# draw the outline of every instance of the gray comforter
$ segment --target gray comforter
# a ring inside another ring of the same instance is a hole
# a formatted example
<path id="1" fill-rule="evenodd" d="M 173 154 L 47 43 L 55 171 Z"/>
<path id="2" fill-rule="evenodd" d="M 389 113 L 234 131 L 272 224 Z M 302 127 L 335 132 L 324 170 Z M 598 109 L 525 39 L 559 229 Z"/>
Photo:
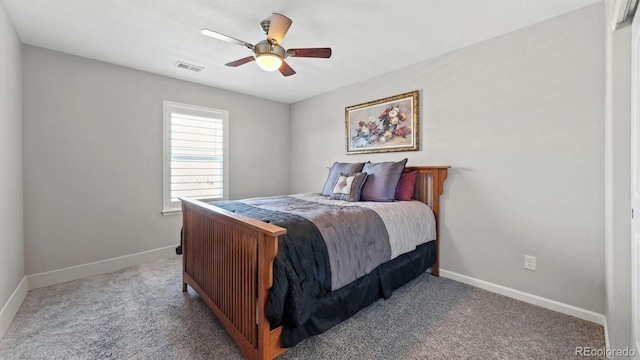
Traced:
<path id="1" fill-rule="evenodd" d="M 308 201 L 288 196 L 280 196 L 278 197 L 261 198 L 242 200 L 245 204 L 274 211 L 279 211 L 300 216 L 310 221 L 319 230 L 326 245 L 330 265 L 331 281 L 331 290 L 335 290 L 369 273 L 379 265 L 391 259 L 391 249 L 387 230 L 380 216 L 374 211 L 364 207 L 354 206 L 349 207 L 335 206 Z"/>

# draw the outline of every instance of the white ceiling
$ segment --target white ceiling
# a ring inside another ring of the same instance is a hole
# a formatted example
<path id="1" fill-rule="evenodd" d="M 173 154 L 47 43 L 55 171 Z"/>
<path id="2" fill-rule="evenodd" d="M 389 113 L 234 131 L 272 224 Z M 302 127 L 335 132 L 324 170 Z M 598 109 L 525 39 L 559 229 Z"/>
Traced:
<path id="1" fill-rule="evenodd" d="M 593 4 L 602 0 L 330 0 L 319 1 L 279 0 L 0 0 L 4 3 L 23 43 L 246 94 L 286 103 L 292 103 L 434 57 L 447 52 Z M 330 59 L 290 58 L 286 60 L 298 74 L 285 78 L 278 72 L 268 73 L 259 69 L 254 62 L 235 68 L 225 67 L 226 63 L 252 54 L 247 48 L 203 36 L 199 31 L 205 27 L 253 44 L 265 38 L 259 26 L 260 21 L 270 16 L 272 12 L 279 12 L 291 18 L 293 23 L 282 44 L 284 48 L 317 47 L 332 47 L 333 55 Z M 204 70 L 197 73 L 175 67 L 176 61 L 202 66 Z"/>

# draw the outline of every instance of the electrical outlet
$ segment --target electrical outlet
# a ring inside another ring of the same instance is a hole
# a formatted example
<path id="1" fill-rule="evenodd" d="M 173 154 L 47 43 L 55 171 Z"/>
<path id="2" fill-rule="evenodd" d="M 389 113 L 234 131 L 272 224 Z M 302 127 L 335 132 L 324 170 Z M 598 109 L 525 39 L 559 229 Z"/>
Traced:
<path id="1" fill-rule="evenodd" d="M 525 255 L 524 258 L 524 268 L 530 270 L 535 271 L 536 269 L 536 258 L 533 256 Z"/>

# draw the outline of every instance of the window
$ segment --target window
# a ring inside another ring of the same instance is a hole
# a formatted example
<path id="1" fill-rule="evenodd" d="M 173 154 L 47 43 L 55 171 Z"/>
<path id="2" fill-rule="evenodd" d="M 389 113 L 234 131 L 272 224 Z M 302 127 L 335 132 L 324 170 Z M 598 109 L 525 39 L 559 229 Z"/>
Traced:
<path id="1" fill-rule="evenodd" d="M 211 201 L 215 200 L 228 199 L 228 111 L 212 109 L 164 101 L 164 160 L 163 173 L 164 177 L 163 214 L 181 212 L 180 197 Z"/>

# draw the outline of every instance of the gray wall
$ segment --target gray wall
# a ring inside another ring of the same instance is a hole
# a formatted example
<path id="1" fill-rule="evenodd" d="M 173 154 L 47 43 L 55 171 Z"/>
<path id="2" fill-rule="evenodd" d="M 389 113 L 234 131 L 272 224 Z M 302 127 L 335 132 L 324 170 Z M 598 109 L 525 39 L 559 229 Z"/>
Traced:
<path id="1" fill-rule="evenodd" d="M 21 54 L 21 44 L 3 3 L 0 0 L 0 309 L 2 309 L 25 275 L 23 243 L 23 144 Z"/>
<path id="2" fill-rule="evenodd" d="M 289 191 L 289 109 L 288 105 L 195 84 L 35 47 L 24 45 L 23 50 L 24 82 L 24 127 L 25 253 L 27 274 L 33 274 L 178 244 L 181 216 L 162 216 L 162 150 L 163 100 L 229 110 L 230 146 L 230 198 L 283 194 Z"/>
<path id="3" fill-rule="evenodd" d="M 605 81 L 604 6 L 600 3 L 364 82 L 293 104 L 291 111 L 291 184 L 293 192 L 319 191 L 327 174 L 326 167 L 335 161 L 396 160 L 408 157 L 410 165 L 452 165 L 450 175 L 445 185 L 441 227 L 441 267 L 446 270 L 551 299 L 599 313 L 604 313 L 604 159 L 604 85 Z M 415 152 L 345 156 L 344 107 L 416 89 L 420 90 L 421 150 Z M 538 271 L 523 270 L 524 254 L 536 256 Z"/>
<path id="4" fill-rule="evenodd" d="M 607 320 L 608 334 L 611 348 L 623 349 L 632 346 L 631 331 L 632 310 L 631 305 L 631 221 L 630 217 L 631 187 L 631 98 L 631 26 L 627 25 L 614 32 L 608 22 L 605 33 L 607 55 L 606 64 L 606 89 L 605 144 L 605 216 L 606 302 L 604 314 Z M 610 18 L 614 1 L 606 0 L 605 4 L 608 15 L 606 19 Z"/>

